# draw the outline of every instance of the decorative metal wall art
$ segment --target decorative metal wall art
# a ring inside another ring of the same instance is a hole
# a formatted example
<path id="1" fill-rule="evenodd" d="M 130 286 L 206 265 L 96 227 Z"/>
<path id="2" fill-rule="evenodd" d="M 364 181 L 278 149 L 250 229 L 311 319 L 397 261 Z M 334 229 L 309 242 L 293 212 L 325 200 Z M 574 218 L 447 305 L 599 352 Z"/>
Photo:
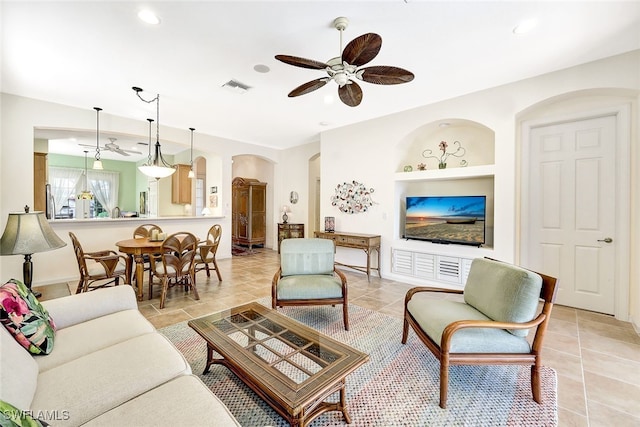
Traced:
<path id="1" fill-rule="evenodd" d="M 336 186 L 335 191 L 335 195 L 331 197 L 332 205 L 337 207 L 342 212 L 350 214 L 365 212 L 374 204 L 370 194 L 374 192 L 374 188 L 367 188 L 365 185 L 354 180 L 350 182 L 345 182 Z"/>
<path id="2" fill-rule="evenodd" d="M 422 156 L 425 158 L 432 158 L 438 160 L 438 169 L 445 169 L 447 166 L 447 159 L 451 156 L 458 157 L 462 157 L 466 154 L 466 150 L 462 147 L 460 141 L 454 141 L 453 144 L 456 148 L 454 151 L 447 151 L 449 147 L 447 141 L 441 141 L 439 144 L 439 150 L 443 152 L 439 156 L 433 155 L 433 151 L 431 149 L 427 149 L 423 151 Z"/>

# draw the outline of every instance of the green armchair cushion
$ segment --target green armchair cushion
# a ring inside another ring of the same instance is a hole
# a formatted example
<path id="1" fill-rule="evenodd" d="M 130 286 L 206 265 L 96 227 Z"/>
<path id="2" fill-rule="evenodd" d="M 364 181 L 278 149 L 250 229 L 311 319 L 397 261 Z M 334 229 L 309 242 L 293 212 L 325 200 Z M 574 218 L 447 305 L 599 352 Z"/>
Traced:
<path id="1" fill-rule="evenodd" d="M 286 239 L 281 242 L 281 268 L 283 277 L 295 275 L 307 275 L 312 274 L 316 275 L 333 274 L 334 266 L 334 244 L 332 240 L 315 238 L 309 239 Z"/>
<path id="2" fill-rule="evenodd" d="M 542 285 L 542 279 L 540 275 L 513 265 L 482 258 L 475 258 L 472 263 L 464 291 L 464 298 L 465 302 L 476 309 L 489 318 L 496 321 L 521 323 L 530 321 L 536 316 Z M 528 333 L 529 329 L 507 330 L 512 334 L 519 337 L 525 337 Z"/>
<path id="3" fill-rule="evenodd" d="M 491 320 L 486 316 L 466 303 L 441 299 L 431 298 L 427 295 L 415 295 L 407 305 L 408 311 L 426 334 L 430 337 L 440 346 L 443 332 L 446 326 L 458 320 Z M 454 333 L 451 342 L 450 353 L 526 353 L 530 352 L 530 346 L 526 339 L 512 334 L 502 329 L 482 328 L 465 328 Z"/>
<path id="4" fill-rule="evenodd" d="M 277 288 L 277 299 L 282 300 L 307 299 L 319 299 L 342 298 L 342 287 L 340 279 L 332 275 L 304 275 L 302 276 L 292 276 L 282 277 L 279 282 Z"/>

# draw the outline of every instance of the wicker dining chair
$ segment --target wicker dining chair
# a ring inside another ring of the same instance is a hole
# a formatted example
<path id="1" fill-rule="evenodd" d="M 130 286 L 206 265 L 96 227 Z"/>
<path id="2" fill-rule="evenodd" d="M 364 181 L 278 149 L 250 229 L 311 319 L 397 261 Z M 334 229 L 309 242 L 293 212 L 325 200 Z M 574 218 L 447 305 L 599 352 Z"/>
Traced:
<path id="1" fill-rule="evenodd" d="M 163 233 L 162 229 L 158 225 L 147 223 L 139 226 L 134 230 L 133 235 L 134 238 L 151 238 L 154 231 L 158 233 Z M 149 281 L 151 281 L 153 273 L 151 266 L 149 254 L 144 254 L 143 257 L 144 265 L 143 269 L 149 273 Z M 133 277 L 134 282 L 136 279 L 136 274 Z M 154 254 L 157 258 L 160 254 Z"/>
<path id="2" fill-rule="evenodd" d="M 216 259 L 216 253 L 221 239 L 222 229 L 219 224 L 215 224 L 209 229 L 206 241 L 201 241 L 198 245 L 195 256 L 195 273 L 204 270 L 206 271 L 207 277 L 210 277 L 210 271 L 211 269 L 215 270 L 219 281 L 223 281 L 221 275 Z"/>
<path id="3" fill-rule="evenodd" d="M 164 308 L 168 288 L 178 285 L 193 289 L 195 299 L 199 301 L 199 296 L 197 291 L 194 268 L 194 260 L 197 243 L 197 239 L 192 233 L 186 232 L 178 232 L 167 237 L 163 242 L 161 248 L 161 255 L 157 258 L 151 258 L 151 267 L 153 274 L 149 281 L 149 298 L 151 299 L 154 285 L 162 285 L 162 290 L 160 304 L 160 309 Z M 159 282 L 155 282 L 155 278 L 159 278 Z"/>
<path id="4" fill-rule="evenodd" d="M 121 277 L 124 284 L 126 278 L 127 264 L 129 260 L 123 256 L 112 250 L 105 250 L 93 252 L 84 252 L 83 248 L 74 233 L 69 232 L 78 266 L 80 275 L 76 293 L 84 292 L 113 285 L 119 286 Z"/>
<path id="5" fill-rule="evenodd" d="M 464 290 L 423 287 L 412 288 L 406 293 L 402 344 L 407 342 L 410 326 L 418 337 L 440 362 L 440 407 L 446 409 L 450 365 L 531 365 L 531 386 L 534 402 L 542 403 L 540 371 L 542 345 L 557 290 L 558 279 L 495 260 L 479 258 L 473 260 Z M 429 298 L 427 292 L 463 294 L 463 301 L 438 298 Z M 530 329 L 534 333 L 532 343 L 527 340 Z M 543 303 L 539 312 L 539 301 Z"/>

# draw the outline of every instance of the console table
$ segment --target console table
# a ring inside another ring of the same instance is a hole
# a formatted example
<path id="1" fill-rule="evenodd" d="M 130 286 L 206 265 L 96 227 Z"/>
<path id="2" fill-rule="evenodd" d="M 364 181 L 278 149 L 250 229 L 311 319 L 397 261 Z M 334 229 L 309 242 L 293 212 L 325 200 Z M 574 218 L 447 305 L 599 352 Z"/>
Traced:
<path id="1" fill-rule="evenodd" d="M 282 240 L 289 238 L 304 238 L 304 224 L 282 223 L 278 223 L 278 253 L 280 253 L 280 248 Z"/>
<path id="2" fill-rule="evenodd" d="M 348 267 L 359 271 L 366 272 L 369 283 L 371 270 L 377 270 L 380 278 L 380 253 L 381 235 L 363 234 L 340 232 L 330 232 L 314 231 L 314 237 L 333 240 L 336 246 L 346 247 L 350 248 L 361 249 L 366 253 L 367 257 L 366 267 L 350 265 L 336 262 L 336 264 Z M 375 267 L 371 267 L 371 259 L 374 250 L 377 254 L 377 263 Z"/>

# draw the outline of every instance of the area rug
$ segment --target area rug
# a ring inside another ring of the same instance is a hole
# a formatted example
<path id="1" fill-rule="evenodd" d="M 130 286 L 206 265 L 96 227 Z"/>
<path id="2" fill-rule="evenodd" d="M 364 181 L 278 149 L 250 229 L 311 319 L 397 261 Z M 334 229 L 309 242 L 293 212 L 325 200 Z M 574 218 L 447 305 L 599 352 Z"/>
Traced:
<path id="1" fill-rule="evenodd" d="M 542 368 L 542 386 L 543 404 L 538 405 L 531 398 L 529 367 L 509 366 L 454 366 L 450 368 L 450 379 L 447 410 L 439 408 L 439 366 L 437 361 L 412 332 L 406 345 L 401 344 L 402 320 L 381 314 L 353 304 L 349 306 L 350 332 L 343 329 L 341 307 L 284 307 L 278 311 L 370 355 L 370 361 L 348 376 L 346 382 L 348 409 L 354 426 L 557 426 L 557 382 L 555 370 L 546 367 Z M 201 375 L 206 361 L 206 343 L 186 323 L 182 322 L 159 330 L 184 354 L 192 369 L 225 404 L 243 426 L 289 426 L 284 420 L 231 372 L 221 365 L 213 365 L 207 375 Z M 341 412 L 328 412 L 315 419 L 309 426 L 346 426 Z M 269 306 L 271 300 L 263 299 L 257 302 Z"/>

